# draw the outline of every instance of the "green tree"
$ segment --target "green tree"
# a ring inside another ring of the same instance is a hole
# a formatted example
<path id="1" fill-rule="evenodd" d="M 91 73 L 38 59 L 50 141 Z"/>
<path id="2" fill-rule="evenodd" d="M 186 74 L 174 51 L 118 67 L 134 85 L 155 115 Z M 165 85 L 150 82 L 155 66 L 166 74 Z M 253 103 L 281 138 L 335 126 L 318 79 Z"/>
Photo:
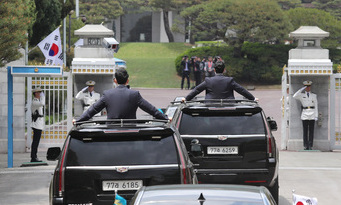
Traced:
<path id="1" fill-rule="evenodd" d="M 275 0 L 280 6 L 283 10 L 287 10 L 293 8 L 300 7 L 302 2 L 301 0 Z"/>
<path id="2" fill-rule="evenodd" d="M 229 45 L 234 47 L 234 55 L 241 57 L 241 50 L 242 46 L 245 41 L 265 43 L 269 42 L 273 42 L 277 43 L 284 39 L 291 30 L 291 25 L 288 19 L 275 0 L 217 0 L 211 1 L 185 9 L 181 14 L 185 17 L 192 19 L 192 29 L 197 36 L 203 36 L 209 34 L 213 39 L 209 40 L 224 39 Z"/>
<path id="3" fill-rule="evenodd" d="M 118 0 L 109 0 L 111 1 L 105 0 L 80 0 L 80 14 L 85 15 L 88 23 L 94 24 L 98 24 L 106 21 L 106 19 L 115 19 L 120 16 L 124 14 L 123 8 Z"/>
<path id="4" fill-rule="evenodd" d="M 325 11 L 330 13 L 336 17 L 340 20 L 341 20 L 341 0 L 315 0 L 313 3 L 316 7 L 317 8 Z"/>
<path id="5" fill-rule="evenodd" d="M 21 53 L 18 50 L 19 47 L 23 47 L 27 40 L 27 33 L 31 31 L 31 27 L 35 20 L 35 5 L 33 0 L 8 0 L 5 2 L 1 3 L 0 10 L 0 67 L 11 61 L 16 60 L 21 57 Z"/>
<path id="6" fill-rule="evenodd" d="M 234 46 L 235 50 L 235 55 L 240 57 L 241 51 L 241 47 L 245 41 L 266 43 L 267 42 L 279 42 L 284 39 L 285 36 L 287 36 L 292 27 L 288 19 L 284 13 L 276 2 L 272 0 L 256 0 L 258 1 L 250 0 L 236 0 L 233 5 L 228 8 L 228 13 L 224 15 L 227 17 L 223 19 L 224 24 L 228 26 L 229 29 L 236 31 L 236 38 L 224 38 L 229 44 Z"/>
<path id="7" fill-rule="evenodd" d="M 341 21 L 337 20 L 337 18 L 329 13 L 321 10 L 309 8 L 294 8 L 296 9 L 291 9 L 287 11 L 287 15 L 290 19 L 291 23 L 296 31 L 300 26 L 317 26 L 323 30 L 330 32 L 330 36 L 326 39 L 322 41 L 322 46 L 330 48 L 337 47 L 339 42 L 341 42 Z"/>
<path id="8" fill-rule="evenodd" d="M 187 7 L 189 7 L 191 5 L 195 5 L 203 1 L 198 0 L 166 0 L 168 1 L 162 0 L 149 0 L 149 4 L 152 8 L 161 10 L 163 14 L 164 26 L 169 42 L 174 42 L 174 36 L 171 30 L 171 28 L 169 22 L 169 12 L 172 11 L 180 11 Z"/>
<path id="9" fill-rule="evenodd" d="M 36 20 L 33 26 L 33 31 L 32 35 L 29 36 L 29 44 L 32 46 L 36 46 L 42 39 L 48 35 L 54 30 L 61 24 L 62 4 L 61 5 L 60 0 L 35 0 L 35 1 L 37 16 Z"/>
<path id="10" fill-rule="evenodd" d="M 192 6 L 185 9 L 180 13 L 181 16 L 191 22 L 191 27 L 189 28 L 194 36 L 192 37 L 196 40 L 215 40 L 223 38 L 226 32 L 226 27 L 222 25 L 221 18 L 217 15 L 223 15 L 227 13 L 227 9 L 232 5 L 232 2 L 227 0 L 218 0 L 214 1 L 204 2 L 203 3 Z"/>

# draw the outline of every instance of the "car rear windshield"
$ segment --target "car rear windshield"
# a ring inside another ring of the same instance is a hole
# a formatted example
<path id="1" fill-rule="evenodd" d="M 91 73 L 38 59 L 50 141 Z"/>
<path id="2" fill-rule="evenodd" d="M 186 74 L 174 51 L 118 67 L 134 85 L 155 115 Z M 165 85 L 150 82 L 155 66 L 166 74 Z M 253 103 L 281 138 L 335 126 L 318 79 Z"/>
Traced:
<path id="1" fill-rule="evenodd" d="M 67 158 L 67 166 L 106 166 L 129 165 L 143 165 L 177 164 L 178 160 L 178 156 L 176 150 L 176 146 L 172 135 L 168 136 L 114 136 L 108 137 L 102 136 L 98 136 L 91 138 L 83 138 L 79 137 L 70 139 L 70 141 Z"/>
<path id="2" fill-rule="evenodd" d="M 188 113 L 190 114 L 183 113 L 181 119 L 179 127 L 179 131 L 181 135 L 219 135 L 217 134 L 226 135 L 240 135 L 261 134 L 265 134 L 265 127 L 261 113 L 262 112 L 246 114 L 242 112 L 225 113 L 223 112 L 221 113 Z"/>

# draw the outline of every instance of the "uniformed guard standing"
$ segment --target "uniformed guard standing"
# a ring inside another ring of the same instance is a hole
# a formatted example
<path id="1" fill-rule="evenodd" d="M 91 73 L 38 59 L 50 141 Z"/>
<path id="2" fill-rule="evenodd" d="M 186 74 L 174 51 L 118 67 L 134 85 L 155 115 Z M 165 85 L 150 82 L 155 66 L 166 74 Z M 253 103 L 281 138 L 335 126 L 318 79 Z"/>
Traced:
<path id="1" fill-rule="evenodd" d="M 100 94 L 94 91 L 94 89 L 95 81 L 90 80 L 86 82 L 87 87 L 84 87 L 80 92 L 79 91 L 75 97 L 76 99 L 84 101 L 83 102 L 83 111 L 85 111 L 92 105 L 100 99 Z M 96 117 L 101 115 L 101 113 L 100 112 L 95 115 Z"/>
<path id="2" fill-rule="evenodd" d="M 37 87 L 32 91 L 34 97 L 32 101 L 31 107 L 32 117 L 32 121 L 31 126 L 33 130 L 33 140 L 31 146 L 31 162 L 43 162 L 37 158 L 37 152 L 42 132 L 45 126 L 44 114 L 45 96 L 41 88 Z"/>
<path id="3" fill-rule="evenodd" d="M 300 101 L 302 106 L 301 121 L 302 119 L 303 127 L 303 141 L 304 149 L 307 150 L 311 150 L 313 146 L 314 130 L 314 125 L 318 118 L 318 105 L 317 98 L 316 94 L 312 93 L 311 90 L 312 81 L 307 80 L 303 82 L 304 87 L 303 87 L 296 92 L 293 96 L 295 99 Z"/>

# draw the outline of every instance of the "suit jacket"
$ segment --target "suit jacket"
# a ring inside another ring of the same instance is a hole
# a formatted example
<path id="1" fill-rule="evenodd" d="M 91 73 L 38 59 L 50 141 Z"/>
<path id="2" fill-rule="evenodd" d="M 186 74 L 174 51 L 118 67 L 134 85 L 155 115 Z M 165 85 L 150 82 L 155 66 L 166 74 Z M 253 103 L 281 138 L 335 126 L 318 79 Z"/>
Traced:
<path id="1" fill-rule="evenodd" d="M 136 119 L 136 113 L 138 106 L 144 111 L 148 113 L 158 119 L 166 119 L 168 118 L 164 115 L 140 95 L 139 91 L 132 90 L 123 85 L 120 85 L 116 88 L 104 91 L 102 96 L 100 99 L 81 115 L 78 121 L 84 121 L 88 120 L 105 107 L 107 111 L 107 119 Z"/>
<path id="2" fill-rule="evenodd" d="M 190 69 L 191 64 L 189 60 L 187 61 L 183 60 L 181 63 L 182 68 L 181 66 L 182 70 L 181 69 L 182 73 L 185 72 L 186 65 L 187 63 L 187 68 L 188 68 L 187 72 L 191 72 L 191 67 Z"/>
<path id="3" fill-rule="evenodd" d="M 205 79 L 206 80 L 196 87 L 186 96 L 186 100 L 188 101 L 192 99 L 204 90 L 206 90 L 206 94 L 205 99 L 235 99 L 234 94 L 234 90 L 248 99 L 250 100 L 254 100 L 255 98 L 253 95 L 240 85 L 234 81 L 235 80 L 231 77 L 227 77 L 220 73 L 218 73 L 214 76 L 205 78 Z"/>

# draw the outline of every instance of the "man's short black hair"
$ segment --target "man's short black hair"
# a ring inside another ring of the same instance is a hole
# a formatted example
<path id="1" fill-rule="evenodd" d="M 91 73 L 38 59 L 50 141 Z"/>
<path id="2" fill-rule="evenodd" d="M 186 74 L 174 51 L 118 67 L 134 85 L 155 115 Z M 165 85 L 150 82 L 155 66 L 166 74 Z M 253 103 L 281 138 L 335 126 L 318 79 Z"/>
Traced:
<path id="1" fill-rule="evenodd" d="M 115 73 L 115 78 L 118 84 L 125 84 L 127 81 L 129 77 L 129 75 L 127 71 L 125 70 L 127 69 L 122 68 L 118 68 Z"/>
<path id="2" fill-rule="evenodd" d="M 218 61 L 215 63 L 215 72 L 218 73 L 223 73 L 224 69 L 225 69 L 225 65 L 224 62 Z"/>

